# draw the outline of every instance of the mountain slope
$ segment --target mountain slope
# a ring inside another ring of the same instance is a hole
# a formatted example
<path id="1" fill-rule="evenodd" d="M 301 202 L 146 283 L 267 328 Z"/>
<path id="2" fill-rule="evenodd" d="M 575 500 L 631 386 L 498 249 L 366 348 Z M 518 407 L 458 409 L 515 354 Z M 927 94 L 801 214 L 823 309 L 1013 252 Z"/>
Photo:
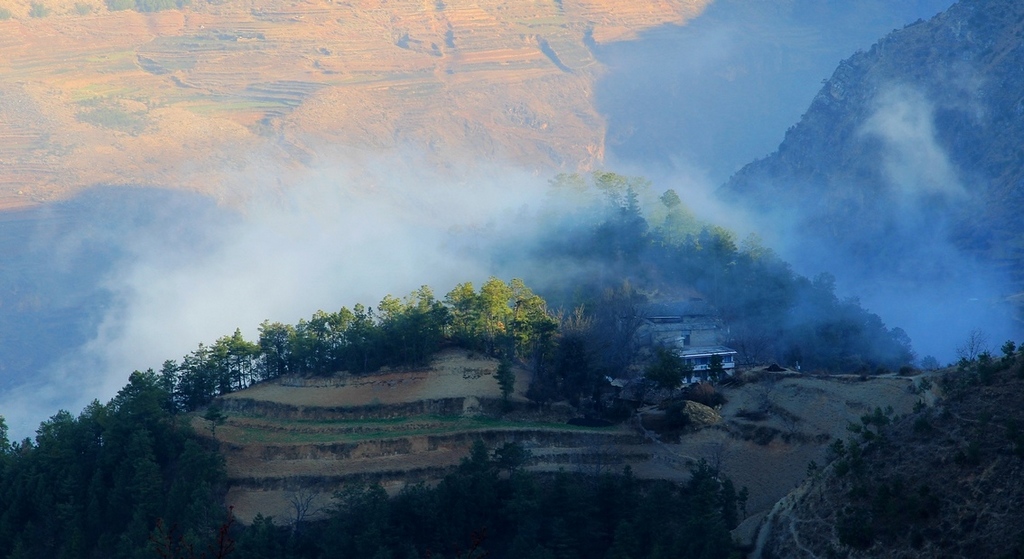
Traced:
<path id="1" fill-rule="evenodd" d="M 1024 549 L 1024 513 L 1019 506 L 1024 498 L 1024 438 L 1019 430 L 1024 421 L 1024 376 L 1019 355 L 1009 366 L 998 362 L 976 363 L 964 370 L 950 371 L 939 381 L 947 400 L 935 408 L 921 407 L 914 413 L 896 419 L 890 426 L 867 426 L 870 442 L 856 446 L 847 443 L 842 451 L 832 453 L 836 461 L 777 504 L 761 533 L 762 557 L 1019 557 Z"/>
<path id="2" fill-rule="evenodd" d="M 0 208 L 62 197 L 79 188 L 97 183 L 177 185 L 208 192 L 220 181 L 271 158 L 297 170 L 335 159 L 322 147 L 365 153 L 413 146 L 449 165 L 480 159 L 512 161 L 534 169 L 587 169 L 602 159 L 605 123 L 590 99 L 600 67 L 586 44 L 628 39 L 640 30 L 669 23 L 682 23 L 698 14 L 707 0 L 666 0 L 634 4 L 589 0 L 506 2 L 500 0 L 390 3 L 377 0 L 338 2 L 261 0 L 257 2 L 196 2 L 184 9 L 145 14 L 129 10 L 111 12 L 100 2 L 49 1 L 47 17 L 28 17 L 30 3 L 18 0 L 6 5 L 14 17 L 0 21 Z"/>
<path id="3" fill-rule="evenodd" d="M 949 255 L 929 246 L 949 244 L 1006 274 L 1017 292 L 1024 287 L 1024 239 L 1016 217 L 1024 208 L 1024 161 L 1018 155 L 1024 131 L 1024 75 L 1019 71 L 1024 63 L 1024 4 L 1007 0 L 964 0 L 927 22 L 920 21 L 890 34 L 869 49 L 844 60 L 824 85 L 799 123 L 790 129 L 776 152 L 741 169 L 721 190 L 722 195 L 760 213 L 798 214 L 794 229 L 824 238 L 827 246 L 841 248 L 842 259 L 863 259 L 866 268 L 913 275 L 913 266 L 930 267 L 920 275 L 942 270 L 933 263 Z M 913 257 L 912 266 L 898 262 Z"/>

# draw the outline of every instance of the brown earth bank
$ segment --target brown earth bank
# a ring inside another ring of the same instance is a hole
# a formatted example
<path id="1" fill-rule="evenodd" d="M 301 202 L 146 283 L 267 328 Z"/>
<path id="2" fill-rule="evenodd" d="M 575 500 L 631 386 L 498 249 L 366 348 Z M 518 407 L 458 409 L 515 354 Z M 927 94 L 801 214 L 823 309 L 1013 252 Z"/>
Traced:
<path id="1" fill-rule="evenodd" d="M 715 410 L 689 401 L 685 407 L 693 420 L 688 428 L 675 431 L 656 428 L 661 410 L 643 407 L 630 421 L 607 427 L 586 427 L 567 423 L 575 414 L 567 404 L 536 405 L 524 397 L 530 378 L 526 369 L 517 370 L 516 390 L 504 404 L 494 374 L 498 362 L 459 349 L 443 351 L 429 368 L 358 376 L 341 374 L 328 378 L 280 379 L 225 396 L 218 401 L 228 418 L 215 428 L 216 442 L 226 459 L 229 481 L 227 500 L 243 522 L 262 512 L 284 522 L 295 518 L 297 500 L 312 499 L 320 509 L 329 505 L 334 492 L 353 483 L 380 483 L 393 494 L 409 483 L 435 483 L 468 455 L 473 442 L 480 439 L 491 448 L 515 441 L 533 453 L 530 468 L 536 471 L 619 472 L 627 465 L 641 478 L 687 480 L 692 466 L 703 458 L 750 492 L 745 521 L 736 536 L 749 542 L 762 517 L 779 500 L 803 480 L 811 460 L 823 465 L 828 444 L 847 435 L 846 426 L 878 407 L 892 407 L 895 413 L 908 413 L 921 397 L 912 377 L 809 376 L 796 373 L 746 372 L 740 385 L 717 389 L 728 401 Z M 196 415 L 195 430 L 211 438 L 211 425 Z"/>
<path id="2" fill-rule="evenodd" d="M 384 0 L 322 1 L 247 0 L 197 1 L 182 9 L 151 13 L 111 11 L 99 0 L 44 0 L 46 17 L 30 17 L 31 4 L 25 0 L 1 0 L 12 17 L 0 21 L 0 210 L 64 197 L 85 186 L 101 184 L 174 186 L 226 196 L 217 186 L 270 159 L 286 171 L 312 168 L 338 156 L 343 164 L 379 152 L 423 151 L 440 169 L 479 161 L 506 162 L 542 171 L 588 169 L 603 160 L 605 123 L 594 107 L 592 92 L 601 69 L 587 44 L 630 39 L 645 28 L 688 21 L 702 11 L 708 0 L 664 0 L 635 3 L 600 0 L 528 1 L 472 0 L 390 3 Z"/>

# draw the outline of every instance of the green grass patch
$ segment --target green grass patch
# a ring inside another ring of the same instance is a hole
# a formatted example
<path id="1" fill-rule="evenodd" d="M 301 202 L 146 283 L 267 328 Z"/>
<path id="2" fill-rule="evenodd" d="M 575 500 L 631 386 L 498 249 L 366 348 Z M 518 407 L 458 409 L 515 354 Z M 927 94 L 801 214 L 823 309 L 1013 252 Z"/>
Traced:
<path id="1" fill-rule="evenodd" d="M 222 113 L 245 112 L 259 112 L 289 110 L 293 106 L 283 102 L 272 102 L 264 99 L 258 100 L 243 99 L 226 100 L 222 101 L 205 99 L 205 101 L 189 104 L 184 107 L 194 113 L 205 116 L 215 115 Z"/>
<path id="2" fill-rule="evenodd" d="M 78 89 L 71 96 L 73 102 L 77 103 L 84 106 L 88 103 L 94 103 L 97 105 L 106 99 L 127 99 L 139 97 L 144 97 L 138 88 L 119 86 L 106 83 L 94 83 Z M 85 61 L 91 62 L 90 58 Z"/>
<path id="3" fill-rule="evenodd" d="M 144 129 L 147 123 L 144 113 L 130 113 L 120 108 L 111 106 L 100 106 L 89 110 L 81 112 L 77 116 L 78 120 L 95 126 L 132 133 L 139 133 Z"/>
<path id="4" fill-rule="evenodd" d="M 232 424 L 233 428 L 241 431 L 241 435 L 233 438 L 237 442 L 245 444 L 307 444 L 341 442 L 360 442 L 372 440 L 381 440 L 420 436 L 437 435 L 498 429 L 540 430 L 565 430 L 583 432 L 608 432 L 607 428 L 577 426 L 556 422 L 518 422 L 499 418 L 448 416 L 418 416 L 382 419 L 340 420 L 291 420 L 263 418 L 246 415 L 236 415 L 235 417 L 256 420 L 270 428 L 262 428 L 257 424 L 244 425 Z M 316 433 L 315 429 L 325 429 Z"/>

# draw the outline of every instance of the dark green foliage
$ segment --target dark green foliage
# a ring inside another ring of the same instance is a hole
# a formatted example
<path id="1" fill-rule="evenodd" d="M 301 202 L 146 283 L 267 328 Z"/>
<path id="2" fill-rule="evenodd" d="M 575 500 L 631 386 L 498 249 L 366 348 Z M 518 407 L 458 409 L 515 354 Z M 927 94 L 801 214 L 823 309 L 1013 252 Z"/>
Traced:
<path id="1" fill-rule="evenodd" d="M 980 444 L 976 439 L 967 444 L 966 450 L 959 450 L 954 457 L 955 463 L 962 466 L 977 466 L 980 462 Z"/>
<path id="2" fill-rule="evenodd" d="M 105 405 L 94 402 L 76 418 L 64 410 L 40 425 L 34 441 L 27 439 L 0 453 L 0 557 L 148 557 L 147 546 L 160 518 L 165 527 L 173 527 L 199 549 L 216 538 L 216 528 L 223 522 L 224 512 L 219 503 L 224 473 L 222 459 L 197 445 L 188 429 L 178 424 L 163 405 L 169 399 L 154 373 L 134 373 L 116 397 Z"/>
<path id="3" fill-rule="evenodd" d="M 870 522 L 870 517 L 867 511 L 859 508 L 847 507 L 838 517 L 836 527 L 840 542 L 845 545 L 857 549 L 868 549 L 874 542 L 875 535 Z"/>
<path id="4" fill-rule="evenodd" d="M 859 432 L 864 433 L 865 438 L 869 438 L 872 433 L 869 428 L 874 426 L 875 430 L 874 435 L 880 434 L 882 429 L 890 423 L 894 411 L 890 405 L 883 411 L 880 407 L 876 407 L 872 414 L 863 414 L 860 419 L 863 427 Z"/>
<path id="5" fill-rule="evenodd" d="M 337 372 L 370 373 L 385 366 L 397 368 L 426 366 L 433 355 L 447 343 L 452 342 L 493 355 L 508 356 L 498 379 L 506 396 L 514 389 L 514 376 L 511 372 L 512 358 L 517 358 L 539 370 L 550 357 L 555 342 L 558 322 L 548 315 L 545 302 L 516 278 L 507 283 L 491 278 L 477 294 L 470 283 L 458 286 L 442 301 L 436 299 L 430 287 L 424 286 L 403 300 L 387 295 L 375 309 L 358 304 L 334 313 L 318 311 L 308 320 L 302 318 L 295 326 L 265 321 L 259 327 L 258 343 L 246 341 L 238 329 L 232 336 L 223 336 L 210 346 L 202 344 L 179 362 L 167 360 L 161 369 L 160 381 L 171 396 L 165 405 L 171 411 L 191 411 L 208 404 L 214 397 L 248 387 L 254 383 L 284 375 L 330 375 Z"/>
<path id="6" fill-rule="evenodd" d="M 561 473 L 550 475 L 531 474 L 504 464 L 516 445 L 505 445 L 494 452 L 492 460 L 485 446 L 478 443 L 458 468 L 433 489 L 422 485 L 409 486 L 391 500 L 379 486 L 350 487 L 337 495 L 337 505 L 324 522 L 312 523 L 298 536 L 286 534 L 265 520 L 255 523 L 239 536 L 239 549 L 254 557 L 267 557 L 286 548 L 287 542 L 310 550 L 301 557 L 343 558 L 486 557 L 502 559 L 574 557 L 578 558 L 655 557 L 729 557 L 734 549 L 728 530 L 738 523 L 740 510 L 745 504 L 745 491 L 737 493 L 729 480 L 723 480 L 703 461 L 694 470 L 692 480 L 683 486 L 667 482 L 639 482 L 628 469 L 621 475 L 577 476 Z"/>
<path id="7" fill-rule="evenodd" d="M 659 347 L 656 351 L 655 359 L 645 372 L 645 378 L 653 383 L 659 388 L 673 390 L 679 387 L 684 378 L 692 372 L 692 367 L 674 352 L 665 348 Z"/>
<path id="8" fill-rule="evenodd" d="M 1005 426 L 1008 439 L 1012 445 L 1012 449 L 1015 455 L 1020 458 L 1024 458 L 1024 431 L 1021 430 L 1017 422 L 1011 419 L 1012 420 L 1007 420 Z"/>
<path id="9" fill-rule="evenodd" d="M 921 359 L 921 368 L 925 370 L 935 370 L 941 367 L 941 365 L 935 357 L 930 355 L 928 355 Z"/>
<path id="10" fill-rule="evenodd" d="M 510 475 L 516 472 L 520 468 L 528 463 L 532 457 L 532 453 L 524 448 L 521 444 L 513 442 L 508 442 L 493 451 L 493 457 L 494 465 L 501 469 L 506 470 Z"/>
<path id="11" fill-rule="evenodd" d="M 914 488 L 908 487 L 900 477 L 894 477 L 868 486 L 858 486 L 857 491 L 851 491 L 851 504 L 839 514 L 836 526 L 840 541 L 845 545 L 858 549 L 867 549 L 877 541 L 890 542 L 903 536 L 910 527 L 923 527 L 931 519 L 937 517 L 941 504 L 939 497 L 933 493 L 929 486 L 923 484 Z"/>
<path id="12" fill-rule="evenodd" d="M 226 417 L 218 404 L 214 403 L 209 406 L 203 416 L 203 419 L 209 423 L 212 437 L 216 437 L 216 426 L 225 423 Z"/>
<path id="13" fill-rule="evenodd" d="M 500 360 L 497 370 L 495 375 L 501 391 L 503 399 L 507 402 L 510 394 L 514 391 L 515 379 L 511 360 L 506 357 Z"/>
<path id="14" fill-rule="evenodd" d="M 661 425 L 661 429 L 672 431 L 679 431 L 687 428 L 690 424 L 690 417 L 685 412 L 685 401 L 675 401 L 664 410 L 664 420 Z"/>
<path id="15" fill-rule="evenodd" d="M 707 371 L 707 377 L 711 380 L 717 382 L 725 376 L 725 370 L 723 362 L 723 357 L 720 355 L 711 355 L 709 361 L 709 367 Z"/>
<path id="16" fill-rule="evenodd" d="M 835 279 L 826 274 L 812 280 L 795 274 L 790 266 L 752 237 L 738 244 L 732 233 L 720 227 L 702 224 L 685 214 L 685 202 L 666 194 L 645 214 L 637 199 L 654 199 L 645 181 L 604 172 L 588 176 L 561 176 L 555 182 L 557 193 L 571 192 L 575 201 L 586 200 L 588 191 L 605 200 L 603 212 L 593 209 L 568 218 L 541 251 L 525 257 L 542 260 L 554 270 L 587 270 L 586 274 L 568 280 L 560 276 L 558 285 L 546 290 L 546 297 L 554 303 L 572 307 L 582 303 L 597 311 L 603 293 L 625 282 L 648 293 L 672 293 L 682 285 L 699 292 L 729 326 L 733 337 L 726 344 L 738 350 L 740 363 L 777 362 L 813 370 L 841 371 L 897 369 L 914 361 L 909 339 L 903 329 L 886 327 L 878 316 L 864 310 L 855 299 L 840 299 L 835 292 Z M 626 339 L 600 345 L 627 355 L 631 341 L 628 309 L 619 309 L 615 319 Z M 667 224 L 671 216 L 679 223 Z M 610 367 L 617 373 L 625 368 Z"/>

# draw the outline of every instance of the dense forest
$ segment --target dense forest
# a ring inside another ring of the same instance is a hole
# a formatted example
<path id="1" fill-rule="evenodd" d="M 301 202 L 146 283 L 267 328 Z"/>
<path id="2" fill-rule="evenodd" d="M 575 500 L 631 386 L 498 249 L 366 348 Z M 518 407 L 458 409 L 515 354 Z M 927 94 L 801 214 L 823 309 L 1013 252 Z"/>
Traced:
<path id="1" fill-rule="evenodd" d="M 526 457 L 522 448 L 512 442 L 489 453 L 480 442 L 456 470 L 435 487 L 411 486 L 390 500 L 380 487 L 353 487 L 339 494 L 327 520 L 291 529 L 276 527 L 271 519 L 258 518 L 237 542 L 245 557 L 404 558 L 480 557 L 538 559 L 562 557 L 622 559 L 632 557 L 730 557 L 734 548 L 729 533 L 745 505 L 744 491 L 737 492 L 730 481 L 722 478 L 704 461 L 695 466 L 692 479 L 684 485 L 635 480 L 627 468 L 622 474 L 605 474 L 591 477 L 561 473 L 552 475 L 532 474 L 518 469 Z"/>
<path id="2" fill-rule="evenodd" d="M 12 443 L 0 428 L 0 557 L 219 557 L 232 550 L 245 557 L 482 557 L 724 557 L 733 550 L 728 533 L 744 503 L 730 482 L 700 463 L 688 484 L 640 483 L 627 473 L 589 478 L 535 475 L 520 470 L 522 449 L 504 447 L 490 452 L 478 444 L 469 458 L 437 487 L 412 487 L 390 500 L 379 487 L 354 488 L 338 496 L 326 520 L 285 529 L 262 517 L 247 528 L 235 526 L 221 506 L 224 472 L 221 458 L 191 433 L 185 413 L 202 408 L 220 395 L 283 375 L 363 374 L 383 368 L 419 368 L 444 346 L 458 346 L 501 359 L 505 373 L 513 361 L 533 372 L 527 395 L 537 403 L 564 399 L 585 412 L 609 415 L 595 395 L 607 377 L 636 374 L 653 359 L 635 345 L 633 337 L 644 303 L 681 292 L 700 293 L 730 327 L 730 341 L 746 364 L 777 360 L 819 370 L 876 372 L 909 364 L 915 358 L 901 329 L 888 329 L 854 300 L 839 300 L 827 275 L 811 280 L 797 275 L 773 253 L 751 238 L 738 246 L 730 231 L 699 222 L 672 190 L 655 197 L 645 180 L 600 172 L 586 177 L 566 176 L 554 180 L 554 197 L 576 198 L 576 210 L 560 216 L 544 244 L 506 250 L 507 262 L 520 262 L 536 293 L 521 279 L 460 284 L 439 300 L 426 285 L 403 299 L 388 295 L 375 307 L 358 306 L 318 313 L 293 325 L 264 321 L 255 342 L 247 341 L 238 330 L 154 370 L 132 373 L 126 386 L 107 405 L 95 401 L 76 417 L 63 410 L 41 425 L 35 438 Z M 512 380 L 500 382 L 507 395 Z"/>
<path id="3" fill-rule="evenodd" d="M 63 410 L 39 426 L 35 439 L 10 444 L 0 417 L 0 557 L 13 559 L 45 557 L 62 558 L 109 557 L 131 558 L 158 557 L 149 548 L 151 539 L 164 530 L 175 557 L 181 556 L 186 545 L 204 546 L 227 517 L 222 502 L 224 470 L 222 457 L 202 445 L 184 424 L 167 409 L 168 396 L 154 374 L 134 372 L 125 387 L 108 404 L 92 403 L 76 417 Z"/>

